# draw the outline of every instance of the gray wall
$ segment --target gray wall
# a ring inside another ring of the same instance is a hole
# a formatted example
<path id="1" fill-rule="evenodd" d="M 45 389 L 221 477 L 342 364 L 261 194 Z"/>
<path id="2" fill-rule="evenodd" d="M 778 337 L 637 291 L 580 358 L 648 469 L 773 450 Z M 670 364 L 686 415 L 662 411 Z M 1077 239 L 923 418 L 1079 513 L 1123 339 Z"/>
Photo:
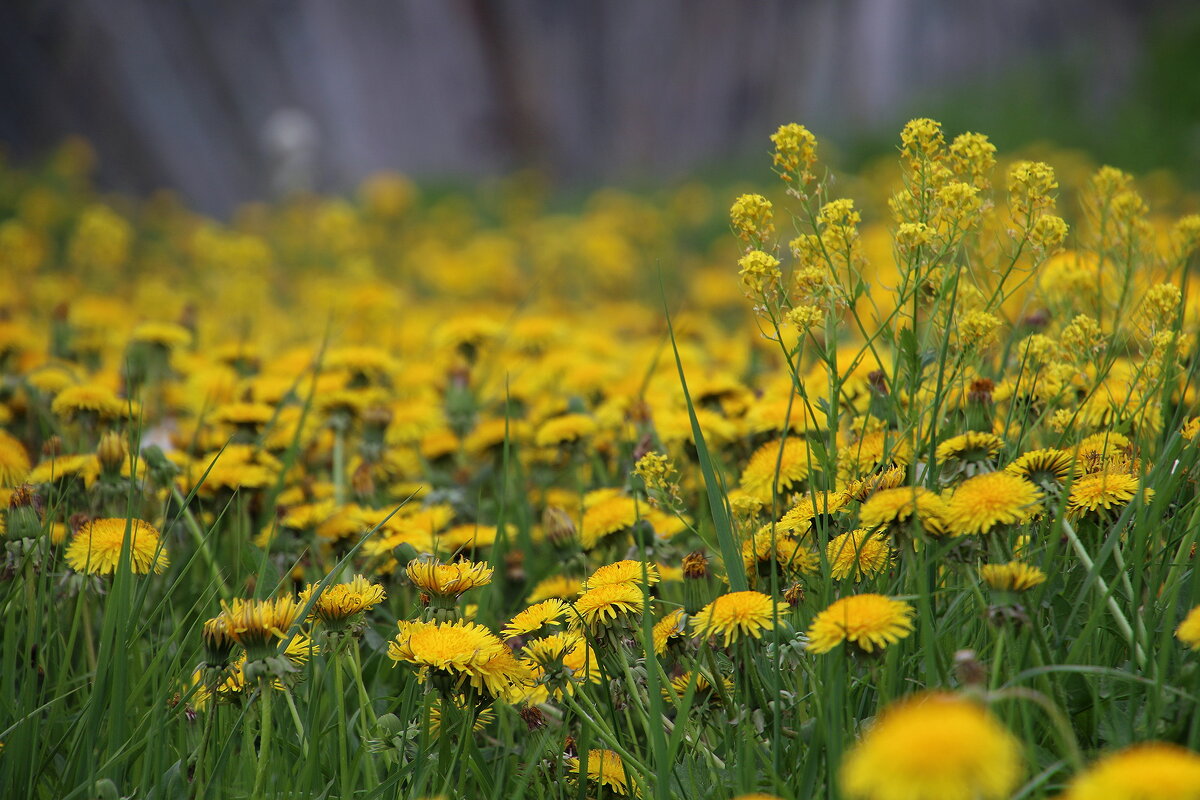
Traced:
<path id="1" fill-rule="evenodd" d="M 740 152 L 768 149 L 765 137 L 780 122 L 796 119 L 829 133 L 877 125 L 938 92 L 1047 54 L 1093 60 L 1095 102 L 1101 104 L 1127 81 L 1150 3 L 1127 0 L 749 0 L 408 0 L 3 0 L 0 4 L 0 137 L 19 158 L 34 155 L 70 132 L 83 133 L 98 147 L 106 185 L 133 192 L 173 185 L 206 210 L 221 213 L 238 201 L 267 195 L 276 187 L 309 183 L 338 190 L 383 167 L 423 176 L 476 175 L 533 163 L 564 179 L 619 179 L 633 175 L 669 175 Z M 267 142 L 273 137 L 292 140 L 282 151 Z"/>

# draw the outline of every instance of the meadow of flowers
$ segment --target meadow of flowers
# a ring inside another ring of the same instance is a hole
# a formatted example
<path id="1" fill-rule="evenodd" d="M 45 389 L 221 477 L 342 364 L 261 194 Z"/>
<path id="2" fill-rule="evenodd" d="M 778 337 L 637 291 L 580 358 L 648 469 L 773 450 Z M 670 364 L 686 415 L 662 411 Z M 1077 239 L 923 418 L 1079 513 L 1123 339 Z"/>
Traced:
<path id="1" fill-rule="evenodd" d="M 89 184 L 90 150 L 74 141 L 37 169 L 0 168 L 0 489 L 4 558 L 0 578 L 0 796 L 39 798 L 840 798 L 870 800 L 1174 800 L 1200 797 L 1200 584 L 1195 569 L 1200 522 L 1196 339 L 1200 294 L 1191 286 L 1200 240 L 1197 200 L 1160 175 L 1148 182 L 1063 152 L 1039 161 L 1004 159 L 982 134 L 949 135 L 931 120 L 909 122 L 895 158 L 855 176 L 832 175 L 804 126 L 779 127 L 756 194 L 693 183 L 655 193 L 598 192 L 570 207 L 555 204 L 529 174 L 487 183 L 470 194 L 417 186 L 396 174 L 368 180 L 352 198 L 301 197 L 242 209 L 228 225 L 200 217 L 167 193 L 142 200 L 100 197 Z"/>

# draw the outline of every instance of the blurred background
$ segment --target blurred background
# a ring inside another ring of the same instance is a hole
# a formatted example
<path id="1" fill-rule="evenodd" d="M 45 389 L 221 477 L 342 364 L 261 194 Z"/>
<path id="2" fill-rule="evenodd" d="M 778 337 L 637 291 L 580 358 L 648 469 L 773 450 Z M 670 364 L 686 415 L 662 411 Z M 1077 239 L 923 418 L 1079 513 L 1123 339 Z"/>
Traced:
<path id="1" fill-rule="evenodd" d="M 299 189 L 345 191 L 373 172 L 389 169 L 432 181 L 460 181 L 533 167 L 561 186 L 644 185 L 682 177 L 735 175 L 753 158 L 753 175 L 766 175 L 767 136 L 783 121 L 802 121 L 822 138 L 823 156 L 852 167 L 894 146 L 900 124 L 912 116 L 935 116 L 951 134 L 970 129 L 986 132 L 1004 149 L 1040 141 L 1087 150 L 1097 159 L 1140 173 L 1166 166 L 1190 180 L 1200 174 L 1200 2 L 1181 0 L 652 0 L 440 0 L 169 0 L 6 0 L 0 4 L 0 141 L 12 161 L 36 159 L 70 134 L 84 135 L 98 152 L 101 188 L 142 193 L 171 186 L 201 211 L 226 216 L 236 204 Z"/>

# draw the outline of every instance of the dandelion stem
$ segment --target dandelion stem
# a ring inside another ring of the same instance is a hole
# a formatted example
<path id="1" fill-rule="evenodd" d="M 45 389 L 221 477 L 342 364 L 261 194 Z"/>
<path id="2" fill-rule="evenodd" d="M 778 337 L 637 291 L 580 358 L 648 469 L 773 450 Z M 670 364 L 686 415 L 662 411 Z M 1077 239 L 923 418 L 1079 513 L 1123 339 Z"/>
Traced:
<path id="1" fill-rule="evenodd" d="M 1140 669 L 1144 669 L 1146 664 L 1145 652 L 1137 640 L 1132 627 L 1125 616 L 1107 584 L 1095 569 L 1095 564 L 1069 521 L 1065 519 L 1061 520 L 1062 529 L 1080 560 L 1095 579 L 1098 591 L 1102 594 L 1118 628 L 1133 650 L 1135 659 Z"/>
<path id="2" fill-rule="evenodd" d="M 264 797 L 264 790 L 270 758 L 273 729 L 272 707 L 269 680 L 265 677 L 260 680 L 259 699 L 261 716 L 259 756 L 252 795 L 255 800 Z"/>

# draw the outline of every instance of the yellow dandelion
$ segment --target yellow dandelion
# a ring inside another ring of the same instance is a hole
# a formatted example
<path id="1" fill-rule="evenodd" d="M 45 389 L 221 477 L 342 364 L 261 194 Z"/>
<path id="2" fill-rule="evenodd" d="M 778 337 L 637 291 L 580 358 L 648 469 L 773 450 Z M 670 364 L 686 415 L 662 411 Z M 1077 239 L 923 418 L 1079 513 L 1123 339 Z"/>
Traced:
<path id="1" fill-rule="evenodd" d="M 546 626 L 557 624 L 568 613 L 569 608 L 563 600 L 555 598 L 551 598 L 530 606 L 513 617 L 509 624 L 501 632 L 503 636 L 510 637 L 526 635 Z"/>
<path id="2" fill-rule="evenodd" d="M 935 537 L 946 534 L 946 516 L 947 510 L 945 502 L 939 495 L 923 487 L 897 487 L 875 491 L 862 506 L 859 513 L 861 526 L 868 529 L 885 529 L 892 531 L 903 529 L 908 521 L 915 517 L 925 531 Z"/>
<path id="3" fill-rule="evenodd" d="M 502 641 L 484 626 L 470 622 L 446 622 L 400 621 L 398 625 L 400 633 L 389 643 L 388 656 L 394 661 L 407 663 L 459 676 L 477 677 L 484 674 L 493 658 L 508 651 Z"/>
<path id="4" fill-rule="evenodd" d="M 1137 477 L 1124 472 L 1110 471 L 1106 470 L 1089 474 L 1079 478 L 1072 483 L 1068 502 L 1067 511 L 1069 516 L 1078 517 L 1086 514 L 1118 510 L 1128 504 L 1136 495 L 1139 484 Z"/>
<path id="5" fill-rule="evenodd" d="M 908 464 L 911 459 L 911 447 L 906 441 L 899 439 L 894 432 L 882 430 L 868 433 L 841 448 L 838 453 L 838 473 L 840 478 L 848 482 L 852 480 L 862 478 L 872 472 L 881 471 L 885 473 L 896 467 L 902 467 Z"/>
<path id="6" fill-rule="evenodd" d="M 821 491 L 811 495 L 806 495 L 794 506 L 783 515 L 775 527 L 779 530 L 802 536 L 812 531 L 814 521 L 821 517 L 831 517 L 844 509 L 851 502 L 851 497 L 843 492 Z"/>
<path id="7" fill-rule="evenodd" d="M 866 577 L 872 577 L 884 571 L 893 561 L 891 548 L 886 538 L 868 529 L 860 529 L 837 536 L 827 544 L 826 553 L 833 579 L 840 580 L 849 577 L 856 581 Z"/>
<path id="8" fill-rule="evenodd" d="M 612 750 L 593 749 L 588 751 L 586 759 L 586 777 L 601 786 L 606 786 L 618 795 L 629 796 L 631 792 L 624 765 L 620 756 Z M 580 758 L 566 758 L 565 762 L 569 770 L 577 775 L 582 775 L 585 768 Z M 640 794 L 634 785 L 632 793 L 636 796 Z"/>
<path id="9" fill-rule="evenodd" d="M 581 414 L 566 414 L 548 420 L 541 425 L 535 437 L 535 444 L 540 447 L 551 447 L 589 439 L 596 431 L 598 427 L 594 419 L 587 415 Z"/>
<path id="10" fill-rule="evenodd" d="M 979 568 L 980 576 L 991 589 L 999 591 L 1023 592 L 1042 584 L 1047 580 L 1047 576 L 1040 568 L 1017 561 L 1012 561 L 1005 564 L 986 564 Z"/>
<path id="11" fill-rule="evenodd" d="M 717 635 L 723 636 L 723 645 L 727 646 L 743 636 L 747 636 L 758 639 L 766 629 L 775 627 L 777 619 L 784 618 L 791 610 L 786 602 L 778 602 L 768 595 L 755 591 L 739 591 L 720 596 L 700 610 L 691 621 L 693 633 L 701 638 Z"/>
<path id="12" fill-rule="evenodd" d="M 1175 634 L 1178 639 L 1193 650 L 1200 650 L 1200 604 L 1191 610 L 1177 628 Z"/>
<path id="13" fill-rule="evenodd" d="M 939 444 L 935 452 L 935 458 L 938 464 L 944 464 L 953 460 L 971 463 L 993 461 L 1006 445 L 1002 438 L 994 434 L 971 431 L 947 439 Z"/>
<path id="14" fill-rule="evenodd" d="M 131 411 L 130 401 L 121 399 L 111 390 L 98 384 L 81 384 L 63 389 L 51 403 L 51 411 L 59 418 L 70 421 L 84 414 L 91 414 L 103 420 L 113 420 L 127 417 Z"/>
<path id="15" fill-rule="evenodd" d="M 1006 471 L 1023 478 L 1037 486 L 1062 487 L 1077 471 L 1077 463 L 1073 455 L 1066 451 L 1051 448 L 1030 451 L 1023 454 L 1006 467 Z"/>
<path id="16" fill-rule="evenodd" d="M 617 495 L 589 505 L 584 514 L 580 531 L 580 542 L 585 549 L 592 549 L 606 537 L 624 530 L 634 525 L 638 518 L 638 506 L 633 498 L 621 495 Z"/>
<path id="17" fill-rule="evenodd" d="M 617 583 L 631 583 L 653 585 L 659 582 L 660 576 L 657 565 L 634 560 L 623 560 L 600 567 L 588 578 L 584 581 L 583 586 L 585 590 L 605 585 Z"/>
<path id="18" fill-rule="evenodd" d="M 1072 780 L 1061 800 L 1200 800 L 1200 755 L 1181 746 L 1164 742 L 1146 742 L 1131 746 L 1102 758 Z"/>
<path id="19" fill-rule="evenodd" d="M 905 466 L 892 466 L 878 473 L 851 481 L 842 490 L 848 499 L 864 502 L 877 492 L 883 490 L 897 488 L 904 482 L 907 472 Z"/>
<path id="20" fill-rule="evenodd" d="M 778 439 L 760 446 L 751 457 L 742 473 L 739 485 L 748 495 L 765 504 L 771 502 L 773 494 L 782 495 L 808 477 L 811 467 L 817 466 L 806 442 L 802 438 L 790 437 L 781 443 Z"/>
<path id="21" fill-rule="evenodd" d="M 616 583 L 604 585 L 585 591 L 574 603 L 575 610 L 587 625 L 594 628 L 605 625 L 627 615 L 640 614 L 644 608 L 643 588 L 634 583 Z"/>
<path id="22" fill-rule="evenodd" d="M 719 694 L 712 683 L 704 673 L 694 673 L 689 671 L 672 678 L 669 687 L 663 686 L 662 693 L 665 700 L 672 701 L 676 698 L 682 699 L 686 694 L 688 688 L 694 681 L 693 698 L 693 704 L 713 701 L 719 699 Z M 720 683 L 725 692 L 733 690 L 733 683 L 728 677 L 722 676 Z"/>
<path id="23" fill-rule="evenodd" d="M 1016 475 L 1006 472 L 995 472 L 969 478 L 956 489 L 947 504 L 946 520 L 949 531 L 956 536 L 985 533 L 1000 525 L 1021 523 L 1029 519 L 1040 510 L 1041 492 L 1030 482 Z"/>
<path id="24" fill-rule="evenodd" d="M 31 468 L 31 464 L 28 454 L 21 442 L 5 431 L 0 430 L 0 486 L 9 488 L 17 486 L 27 478 Z"/>
<path id="25" fill-rule="evenodd" d="M 433 561 L 415 560 L 407 565 L 406 574 L 412 583 L 426 593 L 443 597 L 457 597 L 471 589 L 490 584 L 495 570 L 486 564 L 466 561 L 442 564 Z"/>
<path id="26" fill-rule="evenodd" d="M 526 600 L 527 603 L 534 603 L 553 598 L 564 599 L 570 599 L 576 597 L 582 590 L 582 580 L 568 576 L 556 574 L 544 579 L 534 586 Z"/>
<path id="27" fill-rule="evenodd" d="M 809 648 L 814 653 L 827 653 L 843 642 L 848 642 L 869 653 L 907 637 L 913 630 L 912 617 L 915 611 L 908 603 L 877 594 L 860 594 L 842 598 L 832 603 L 815 617 L 808 632 Z"/>
<path id="28" fill-rule="evenodd" d="M 256 428 L 266 424 L 275 416 L 275 409 L 268 404 L 251 402 L 226 403 L 214 411 L 212 419 L 216 422 L 235 426 Z"/>
<path id="29" fill-rule="evenodd" d="M 1010 797 L 1024 775 L 1020 742 L 984 708 L 951 694 L 931 692 L 909 697 L 888 707 L 844 758 L 840 772 L 843 790 L 848 798 L 867 800 L 913 800 L 917 798 L 936 798 L 940 800 L 1000 800 Z"/>
<path id="30" fill-rule="evenodd" d="M 130 567 L 135 574 L 145 574 L 151 571 L 161 573 L 169 564 L 167 553 L 162 545 L 159 532 L 151 524 L 139 519 L 98 519 L 83 525 L 71 540 L 65 553 L 68 564 L 76 571 L 99 575 L 113 573 L 119 564 L 127 533 L 129 537 Z"/>
<path id="31" fill-rule="evenodd" d="M 271 600 L 252 600 L 234 599 L 230 604 L 223 603 L 220 617 L 227 635 L 243 647 L 253 660 L 273 655 L 278 642 L 287 637 L 288 632 L 299 616 L 300 606 L 293 597 L 284 596 Z"/>
<path id="32" fill-rule="evenodd" d="M 188 329 L 178 324 L 166 322 L 146 322 L 138 325 L 130 335 L 130 341 L 155 345 L 170 349 L 189 346 L 192 341 L 192 334 Z"/>
<path id="33" fill-rule="evenodd" d="M 686 630 L 687 614 L 681 609 L 677 609 L 670 612 L 652 627 L 652 638 L 655 654 L 661 656 L 665 655 L 670 640 L 681 637 Z"/>
<path id="34" fill-rule="evenodd" d="M 383 587 L 368 580 L 361 575 L 355 575 L 350 582 L 333 584 L 329 586 L 317 596 L 309 612 L 310 619 L 319 620 L 332 627 L 342 626 L 352 617 L 377 605 L 385 599 L 386 595 Z M 319 588 L 319 584 L 309 584 L 300 595 L 299 601 L 301 605 L 306 605 Z"/>

